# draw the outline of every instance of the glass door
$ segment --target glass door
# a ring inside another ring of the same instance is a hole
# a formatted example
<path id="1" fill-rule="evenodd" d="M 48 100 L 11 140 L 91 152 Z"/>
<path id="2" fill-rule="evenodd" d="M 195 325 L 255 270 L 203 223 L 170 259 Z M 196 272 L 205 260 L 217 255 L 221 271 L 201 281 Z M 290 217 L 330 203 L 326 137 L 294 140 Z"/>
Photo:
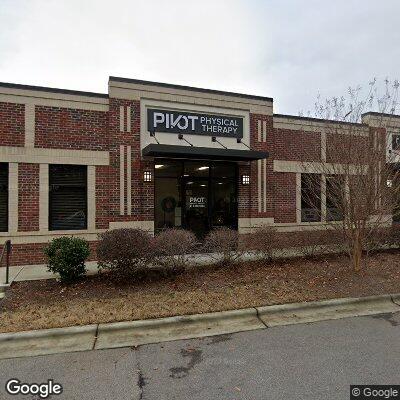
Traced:
<path id="1" fill-rule="evenodd" d="M 209 230 L 209 183 L 208 179 L 200 179 L 188 178 L 183 180 L 184 191 L 183 189 L 184 197 L 184 222 L 185 228 L 194 232 L 199 239 L 203 238 Z"/>

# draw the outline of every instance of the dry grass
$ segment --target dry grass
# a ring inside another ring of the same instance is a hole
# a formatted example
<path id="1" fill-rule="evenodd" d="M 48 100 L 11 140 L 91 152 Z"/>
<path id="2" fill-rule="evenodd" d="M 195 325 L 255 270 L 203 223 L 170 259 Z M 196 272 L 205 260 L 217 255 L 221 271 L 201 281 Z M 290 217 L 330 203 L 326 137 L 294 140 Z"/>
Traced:
<path id="1" fill-rule="evenodd" d="M 347 297 L 400 292 L 400 252 L 388 252 L 375 255 L 370 259 L 369 264 L 361 274 L 354 273 L 348 265 L 347 259 L 343 257 L 328 257 L 315 260 L 304 260 L 300 259 L 269 264 L 257 263 L 250 263 L 217 269 L 190 270 L 176 277 L 157 281 L 126 284 L 113 283 L 106 274 L 91 277 L 70 286 L 62 285 L 54 280 L 14 283 L 6 297 L 0 304 L 0 332 L 6 332 L 108 322 L 163 317 L 184 314 L 202 313 L 264 305 L 332 298 Z"/>

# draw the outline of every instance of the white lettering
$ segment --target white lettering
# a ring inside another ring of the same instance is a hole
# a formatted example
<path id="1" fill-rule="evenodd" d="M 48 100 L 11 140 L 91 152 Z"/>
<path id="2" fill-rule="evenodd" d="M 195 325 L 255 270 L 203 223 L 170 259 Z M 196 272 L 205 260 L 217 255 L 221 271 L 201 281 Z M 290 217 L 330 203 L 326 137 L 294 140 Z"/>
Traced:
<path id="1" fill-rule="evenodd" d="M 163 124 L 165 121 L 165 116 L 164 114 L 159 112 L 155 112 L 153 115 L 153 127 L 156 128 L 158 124 Z"/>
<path id="2" fill-rule="evenodd" d="M 181 122 L 180 122 L 177 124 L 178 128 L 182 130 L 186 130 L 188 127 L 189 122 L 187 117 L 180 115 L 180 121 L 181 121 L 185 122 L 184 123 L 182 126 Z"/>
<path id="3" fill-rule="evenodd" d="M 14 395 L 14 394 L 18 394 L 19 390 L 19 386 L 15 386 L 17 385 L 21 382 L 20 381 L 16 379 L 12 379 L 7 382 L 6 389 L 8 393 Z"/>
<path id="4" fill-rule="evenodd" d="M 188 116 L 188 118 L 191 122 L 191 130 L 194 131 L 195 129 L 195 121 L 198 120 L 198 116 Z"/>
<path id="5" fill-rule="evenodd" d="M 182 115 L 178 115 L 174 121 L 174 117 L 172 113 L 171 114 L 171 128 L 174 128 L 178 123 L 182 117 Z"/>

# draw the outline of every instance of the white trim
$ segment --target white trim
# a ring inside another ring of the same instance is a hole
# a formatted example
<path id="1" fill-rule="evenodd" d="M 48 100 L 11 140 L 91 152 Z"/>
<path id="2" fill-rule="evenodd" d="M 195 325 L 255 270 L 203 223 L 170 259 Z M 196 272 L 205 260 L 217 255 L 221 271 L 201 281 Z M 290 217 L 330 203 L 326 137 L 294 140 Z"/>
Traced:
<path id="1" fill-rule="evenodd" d="M 325 132 L 321 132 L 320 136 L 321 138 L 321 160 L 322 162 L 326 162 L 327 148 L 327 137 Z"/>
<path id="2" fill-rule="evenodd" d="M 326 175 L 322 174 L 321 175 L 321 222 L 326 222 L 327 211 L 326 202 Z"/>
<path id="3" fill-rule="evenodd" d="M 36 105 L 27 103 L 26 105 L 25 103 L 25 147 L 34 147 L 35 137 L 35 106 Z"/>
<path id="4" fill-rule="evenodd" d="M 9 190 L 8 195 L 8 208 L 9 206 L 8 215 L 8 232 L 11 234 L 15 234 L 18 230 L 18 204 L 19 200 L 18 179 L 18 163 L 9 163 L 9 179 L 8 186 Z"/>
<path id="5" fill-rule="evenodd" d="M 238 218 L 238 232 L 241 234 L 251 233 L 254 229 L 258 228 L 265 225 L 272 226 L 273 226 L 274 222 L 274 218 Z"/>
<path id="6" fill-rule="evenodd" d="M 89 241 L 98 241 L 98 234 L 107 231 L 104 229 L 99 229 L 94 231 L 85 230 L 63 231 L 51 231 L 41 232 L 37 231 L 31 232 L 6 233 L 2 232 L 0 235 L 0 244 L 3 244 L 7 239 L 11 240 L 13 244 L 25 244 L 46 243 L 50 241 L 55 238 L 62 236 L 74 236 L 81 237 Z"/>
<path id="7" fill-rule="evenodd" d="M 60 149 L 34 148 L 4 146 L 0 146 L 0 162 L 17 163 L 51 164 L 65 164 L 88 165 L 109 165 L 109 151 L 96 151 L 80 150 Z"/>
<path id="8" fill-rule="evenodd" d="M 39 231 L 44 232 L 48 232 L 49 210 L 49 164 L 40 164 L 39 175 Z"/>
<path id="9" fill-rule="evenodd" d="M 296 173 L 296 223 L 299 224 L 301 223 L 301 173 Z"/>
<path id="10" fill-rule="evenodd" d="M 96 226 L 96 166 L 87 166 L 87 203 L 88 211 L 87 209 L 88 216 L 87 227 L 89 231 L 95 230 Z"/>
<path id="11" fill-rule="evenodd" d="M 266 187 L 267 183 L 266 178 L 266 174 L 267 166 L 266 159 L 263 159 L 263 181 L 263 211 L 266 212 L 267 208 L 267 191 Z"/>
<path id="12" fill-rule="evenodd" d="M 274 129 L 283 129 L 301 132 L 306 132 L 321 133 L 324 131 L 328 133 L 362 136 L 367 138 L 369 135 L 369 127 L 361 124 L 357 125 L 351 125 L 344 123 L 337 123 L 329 120 L 313 121 L 306 118 L 302 118 L 287 116 L 274 116 L 273 119 Z"/>
<path id="13" fill-rule="evenodd" d="M 273 103 L 272 99 L 253 99 L 214 93 L 185 90 L 174 88 L 164 87 L 156 85 L 145 85 L 138 83 L 128 83 L 109 80 L 109 94 L 110 98 L 133 100 L 141 100 L 144 98 L 172 102 L 185 103 L 215 107 L 223 107 L 249 110 L 252 113 L 264 114 L 272 116 L 273 112 Z"/>
<path id="14" fill-rule="evenodd" d="M 266 142 L 267 138 L 267 121 L 263 120 L 262 123 L 262 130 L 263 136 L 261 137 L 263 137 L 262 141 L 265 142 Z"/>
<path id="15" fill-rule="evenodd" d="M 125 206 L 124 191 L 125 193 L 124 186 L 124 146 L 120 144 L 120 215 L 124 215 L 125 213 Z"/>
<path id="16" fill-rule="evenodd" d="M 127 124 L 126 128 L 127 132 L 131 132 L 131 107 L 129 106 L 127 106 L 126 113 L 127 116 L 126 121 L 126 126 Z"/>
<path id="17" fill-rule="evenodd" d="M 340 173 L 342 169 L 345 172 L 344 166 L 349 167 L 344 164 L 329 163 L 313 162 L 289 161 L 283 160 L 273 160 L 273 168 L 274 172 L 299 173 L 314 173 L 318 174 L 323 173 Z M 351 165 L 348 172 L 355 175 L 360 174 L 358 170 L 359 166 L 355 165 Z M 367 165 L 365 165 L 364 173 L 368 172 L 367 171 Z"/>
<path id="18" fill-rule="evenodd" d="M 121 105 L 120 107 L 119 120 L 119 128 L 120 132 L 124 132 L 124 106 Z"/>
<path id="19" fill-rule="evenodd" d="M 131 152 L 131 146 L 127 146 L 127 214 L 130 215 L 132 214 L 132 197 L 131 193 L 132 185 L 132 173 Z"/>
<path id="20" fill-rule="evenodd" d="M 261 177 L 261 169 L 262 163 L 261 165 L 261 160 L 258 160 L 257 163 L 257 167 L 258 181 L 257 179 L 258 185 L 258 212 L 261 213 L 262 207 L 261 198 L 262 200 L 262 196 Z"/>
<path id="21" fill-rule="evenodd" d="M 109 223 L 109 227 L 110 229 L 129 228 L 133 228 L 146 230 L 152 233 L 154 232 L 154 221 L 115 221 Z"/>
<path id="22" fill-rule="evenodd" d="M 19 104 L 30 104 L 40 106 L 55 107 L 87 110 L 92 111 L 100 111 L 107 112 L 109 109 L 109 102 L 108 98 L 96 97 L 81 95 L 58 93 L 24 89 L 0 87 L 0 102 L 7 102 Z"/>
<path id="23" fill-rule="evenodd" d="M 261 142 L 262 138 L 261 140 L 261 121 L 259 118 L 257 121 L 257 130 L 258 138 L 258 142 Z"/>

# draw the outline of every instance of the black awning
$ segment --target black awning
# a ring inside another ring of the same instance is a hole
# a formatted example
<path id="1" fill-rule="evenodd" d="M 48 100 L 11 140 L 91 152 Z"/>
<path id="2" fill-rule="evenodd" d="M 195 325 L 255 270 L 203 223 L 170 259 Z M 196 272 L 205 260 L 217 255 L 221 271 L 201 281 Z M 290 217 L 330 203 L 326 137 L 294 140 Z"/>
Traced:
<path id="1" fill-rule="evenodd" d="M 243 161 L 248 161 L 268 158 L 268 152 L 248 150 L 227 149 L 221 148 L 214 148 L 185 146 L 158 144 L 148 144 L 142 151 L 143 156 L 174 158 L 218 160 Z"/>

